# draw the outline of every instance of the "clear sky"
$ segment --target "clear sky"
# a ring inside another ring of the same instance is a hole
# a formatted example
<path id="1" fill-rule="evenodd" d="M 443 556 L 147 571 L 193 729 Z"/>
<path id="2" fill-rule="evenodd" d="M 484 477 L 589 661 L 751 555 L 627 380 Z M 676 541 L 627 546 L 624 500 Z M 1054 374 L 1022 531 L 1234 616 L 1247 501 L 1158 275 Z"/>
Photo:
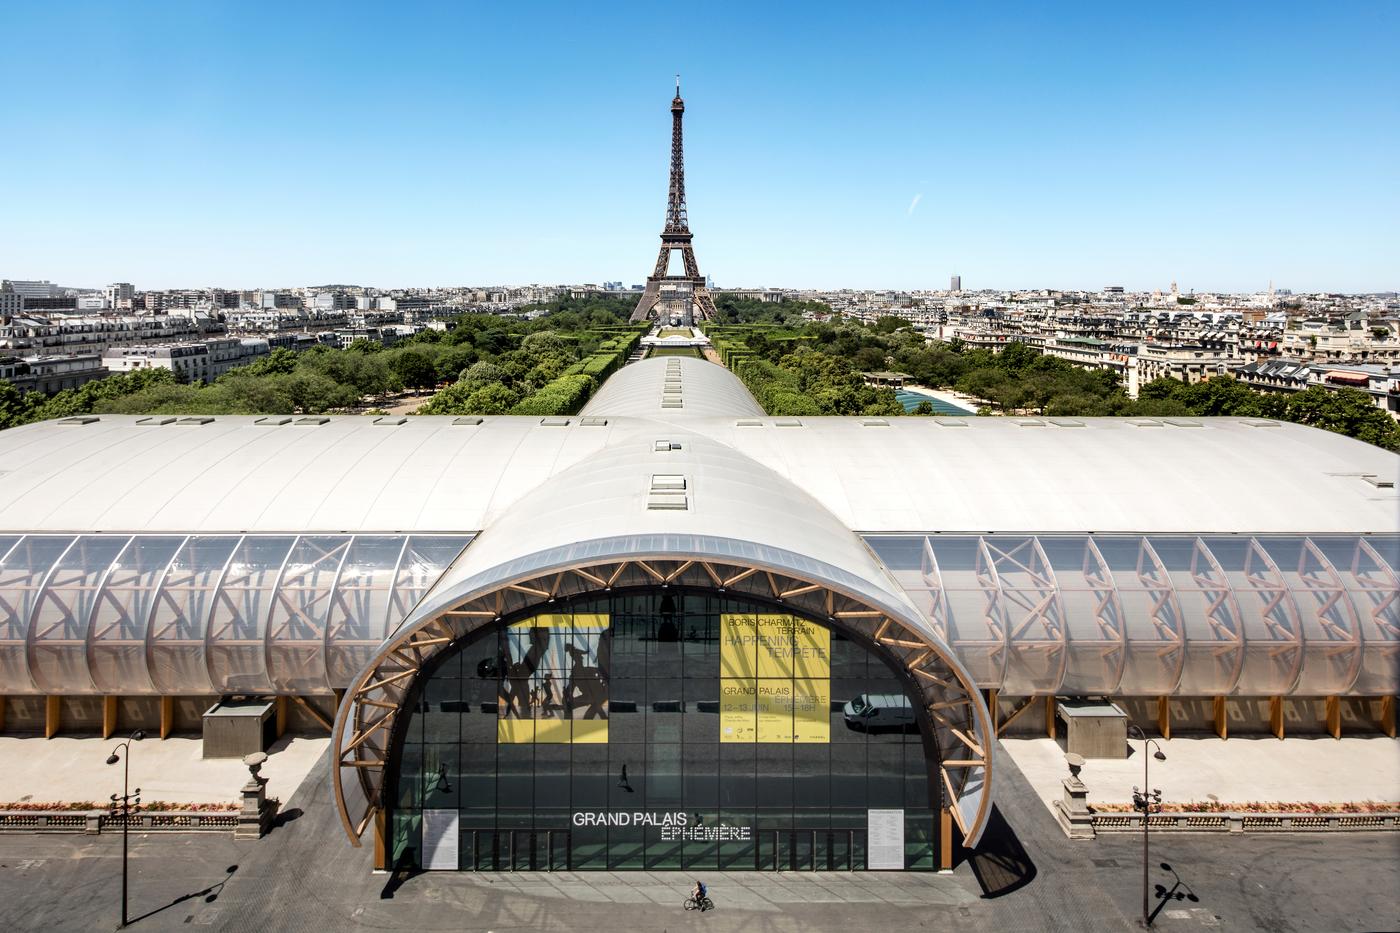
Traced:
<path id="1" fill-rule="evenodd" d="M 944 288 L 953 272 L 969 287 L 1160 288 L 1244 290 L 1394 290 L 1400 278 L 1400 2 L 1369 3 L 791 3 L 427 3 L 0 0 L 0 276 L 91 286 L 130 280 L 139 288 L 292 286 L 339 282 L 380 286 L 642 281 L 655 260 L 665 201 L 673 72 L 683 73 L 690 217 L 701 268 L 723 286 Z"/>

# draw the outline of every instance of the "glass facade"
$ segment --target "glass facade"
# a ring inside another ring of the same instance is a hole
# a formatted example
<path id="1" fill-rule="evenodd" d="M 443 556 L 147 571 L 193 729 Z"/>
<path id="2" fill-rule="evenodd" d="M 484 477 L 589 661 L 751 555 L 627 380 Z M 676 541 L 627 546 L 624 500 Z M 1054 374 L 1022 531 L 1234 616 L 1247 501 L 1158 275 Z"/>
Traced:
<path id="1" fill-rule="evenodd" d="M 917 701 L 911 701 L 904 680 L 875 651 L 833 629 L 778 608 L 714 593 L 660 588 L 583 599 L 476 633 L 445 652 L 419 678 L 400 726 L 389 776 L 394 863 L 463 870 L 715 869 L 842 870 L 882 866 L 927 871 L 936 867 L 937 757 Z"/>
<path id="2" fill-rule="evenodd" d="M 328 695 L 346 684 L 471 539 L 472 535 L 91 535 L 0 535 L 0 695 L 283 693 Z"/>
<path id="3" fill-rule="evenodd" d="M 866 535 L 865 540 L 935 630 L 964 663 L 980 686 L 1012 695 L 1079 694 L 1215 696 L 1344 695 L 1384 696 L 1400 689 L 1400 535 L 981 535 L 932 535 Z"/>

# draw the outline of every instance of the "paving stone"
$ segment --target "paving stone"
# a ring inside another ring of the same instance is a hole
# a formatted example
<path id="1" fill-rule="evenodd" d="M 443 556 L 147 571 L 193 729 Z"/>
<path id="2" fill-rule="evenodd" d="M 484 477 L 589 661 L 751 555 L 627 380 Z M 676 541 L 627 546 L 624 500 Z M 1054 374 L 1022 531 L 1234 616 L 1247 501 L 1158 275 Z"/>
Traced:
<path id="1" fill-rule="evenodd" d="M 876 872 L 704 873 L 718 908 L 701 916 L 680 909 L 694 877 L 691 872 L 421 873 L 396 886 L 391 876 L 370 874 L 368 850 L 349 847 L 332 810 L 323 772 L 315 769 L 290 803 L 305 813 L 258 842 L 236 842 L 224 835 L 133 835 L 132 914 L 148 913 L 137 930 L 307 931 L 407 929 L 429 931 L 687 930 L 788 932 L 940 929 L 1031 933 L 1135 930 L 1141 901 L 1141 838 L 1126 835 L 1077 844 L 1067 840 L 1021 774 L 997 752 L 996 795 L 1001 833 L 950 875 Z M 1259 929 L 1282 933 L 1395 928 L 1396 899 L 1383 880 L 1400 874 L 1400 834 L 1152 837 L 1152 883 L 1173 892 L 1155 919 L 1162 930 Z M 113 929 L 116 925 L 120 837 L 49 836 L 0 834 L 0 931 Z M 1006 886 L 986 892 L 979 880 Z"/>

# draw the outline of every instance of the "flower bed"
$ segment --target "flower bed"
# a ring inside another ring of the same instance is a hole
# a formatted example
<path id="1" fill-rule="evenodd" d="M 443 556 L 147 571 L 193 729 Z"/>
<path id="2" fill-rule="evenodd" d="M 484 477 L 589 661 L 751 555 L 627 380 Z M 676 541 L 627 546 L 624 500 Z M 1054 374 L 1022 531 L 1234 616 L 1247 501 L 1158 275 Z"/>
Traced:
<path id="1" fill-rule="evenodd" d="M 0 812 L 35 811 L 55 812 L 76 811 L 106 811 L 110 809 L 110 803 L 102 803 L 90 801 L 70 802 L 40 802 L 24 801 L 18 802 L 0 803 Z M 159 801 L 153 801 L 141 805 L 141 812 L 237 812 L 240 808 L 239 804 L 230 802 L 208 803 L 186 803 Z"/>
<path id="2" fill-rule="evenodd" d="M 1154 809 L 1153 813 L 1256 813 L 1309 815 L 1318 814 L 1367 814 L 1400 812 L 1400 802 L 1384 802 L 1368 801 L 1333 803 L 1293 802 L 1243 802 L 1193 801 L 1181 803 L 1164 803 Z M 1097 813 L 1138 813 L 1132 803 L 1090 803 L 1090 811 Z"/>

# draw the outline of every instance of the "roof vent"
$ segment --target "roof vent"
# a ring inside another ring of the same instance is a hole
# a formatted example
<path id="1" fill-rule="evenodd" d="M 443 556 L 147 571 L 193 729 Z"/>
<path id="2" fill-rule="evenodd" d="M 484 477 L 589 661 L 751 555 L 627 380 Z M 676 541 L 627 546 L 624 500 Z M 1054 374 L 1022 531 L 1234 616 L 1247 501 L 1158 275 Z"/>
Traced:
<path id="1" fill-rule="evenodd" d="M 254 424 L 262 426 L 277 426 L 289 424 L 293 420 L 289 417 L 283 417 L 266 416 L 255 419 Z"/>
<path id="2" fill-rule="evenodd" d="M 743 419 L 736 421 L 736 427 L 762 427 L 764 423 L 760 420 L 752 419 Z"/>
<path id="3" fill-rule="evenodd" d="M 1081 428 L 1085 426 L 1084 422 L 1079 420 L 1060 418 L 1049 418 L 1051 424 L 1059 427 L 1074 428 Z"/>
<path id="4" fill-rule="evenodd" d="M 138 419 L 136 423 L 144 425 L 165 425 L 173 423 L 178 419 L 171 417 L 157 417 L 153 416 Z"/>
<path id="5" fill-rule="evenodd" d="M 477 416 L 456 417 L 451 423 L 455 426 L 472 426 L 482 424 L 484 419 Z"/>
<path id="6" fill-rule="evenodd" d="M 889 422 L 885 419 L 873 418 L 868 419 L 862 419 L 860 423 L 864 426 L 876 427 L 877 426 L 889 426 Z"/>
<path id="7" fill-rule="evenodd" d="M 401 416 L 381 416 L 374 419 L 373 424 L 392 426 L 401 425 L 407 422 L 407 417 Z"/>
<path id="8" fill-rule="evenodd" d="M 1281 426 L 1281 423 L 1277 421 L 1257 419 L 1245 419 L 1243 423 L 1252 427 L 1268 428 Z"/>
<path id="9" fill-rule="evenodd" d="M 1174 418 L 1164 418 L 1165 423 L 1177 427 L 1201 427 L 1203 422 L 1188 419 Z"/>
<path id="10" fill-rule="evenodd" d="M 802 427 L 803 423 L 801 420 L 793 418 L 781 419 L 782 418 L 775 420 L 774 424 L 778 427 Z"/>
<path id="11" fill-rule="evenodd" d="M 663 398 L 660 407 L 666 409 L 680 409 L 684 407 L 682 400 L 678 398 Z"/>
<path id="12" fill-rule="evenodd" d="M 540 422 L 541 426 L 557 427 L 568 426 L 571 419 L 560 417 L 543 417 Z"/>
<path id="13" fill-rule="evenodd" d="M 310 417 L 304 417 L 296 419 L 295 425 L 304 426 L 315 426 L 322 425 L 329 422 L 330 418 L 322 416 L 314 416 Z"/>
<path id="14" fill-rule="evenodd" d="M 688 510 L 688 496 L 683 492 L 655 492 L 648 495 L 647 500 L 647 510 Z"/>
<path id="15" fill-rule="evenodd" d="M 963 428 L 968 426 L 968 421 L 960 419 L 934 418 L 933 423 L 943 427 L 950 427 Z"/>
<path id="16" fill-rule="evenodd" d="M 681 474 L 651 474 L 651 492 L 672 491 L 684 491 L 687 487 L 687 481 L 685 476 Z"/>
<path id="17" fill-rule="evenodd" d="M 180 425 L 196 426 L 211 423 L 215 420 L 213 417 L 203 416 L 205 417 L 188 417 L 180 418 L 176 423 Z"/>
<path id="18" fill-rule="evenodd" d="M 1016 419 L 1013 423 L 1023 427 L 1037 427 L 1046 425 L 1045 421 L 1037 419 Z"/>
<path id="19" fill-rule="evenodd" d="M 63 425 L 84 425 L 100 421 L 99 417 L 91 416 L 78 416 L 60 419 L 57 423 Z"/>
<path id="20" fill-rule="evenodd" d="M 1363 481 L 1377 488 L 1383 488 L 1387 489 L 1394 488 L 1395 484 L 1393 480 L 1381 479 L 1377 476 L 1373 474 L 1365 474 L 1360 477 Z"/>
<path id="21" fill-rule="evenodd" d="M 1159 427 L 1164 426 L 1162 421 L 1149 418 L 1131 418 L 1127 420 L 1129 424 L 1141 427 Z"/>
<path id="22" fill-rule="evenodd" d="M 579 422 L 581 426 L 606 426 L 608 422 L 607 418 L 597 417 L 582 417 Z"/>

